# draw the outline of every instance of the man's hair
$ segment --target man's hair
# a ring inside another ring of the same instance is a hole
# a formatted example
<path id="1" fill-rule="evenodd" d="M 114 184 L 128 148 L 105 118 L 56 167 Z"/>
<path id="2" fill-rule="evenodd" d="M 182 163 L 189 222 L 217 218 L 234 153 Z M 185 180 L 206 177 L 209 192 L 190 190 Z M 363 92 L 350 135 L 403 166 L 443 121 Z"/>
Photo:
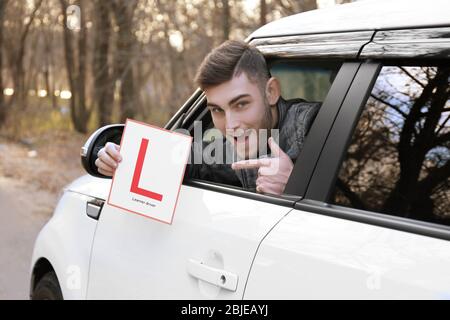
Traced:
<path id="1" fill-rule="evenodd" d="M 198 70 L 195 79 L 196 84 L 203 90 L 219 85 L 228 81 L 244 72 L 251 82 L 255 82 L 263 89 L 270 76 L 266 62 L 261 52 L 256 48 L 242 41 L 228 40 L 208 54 L 203 61 Z"/>

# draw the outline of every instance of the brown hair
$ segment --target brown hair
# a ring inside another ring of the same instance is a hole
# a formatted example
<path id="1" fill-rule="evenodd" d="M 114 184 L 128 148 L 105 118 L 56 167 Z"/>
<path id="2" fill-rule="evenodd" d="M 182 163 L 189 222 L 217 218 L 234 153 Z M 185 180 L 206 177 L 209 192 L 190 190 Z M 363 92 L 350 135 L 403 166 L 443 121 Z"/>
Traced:
<path id="1" fill-rule="evenodd" d="M 258 83 L 263 89 L 270 76 L 265 59 L 261 52 L 256 48 L 242 41 L 228 40 L 208 54 L 203 61 L 198 70 L 195 79 L 196 84 L 203 90 L 207 89 L 214 86 L 219 85 L 230 80 L 235 76 L 239 76 L 244 71 L 250 81 Z"/>

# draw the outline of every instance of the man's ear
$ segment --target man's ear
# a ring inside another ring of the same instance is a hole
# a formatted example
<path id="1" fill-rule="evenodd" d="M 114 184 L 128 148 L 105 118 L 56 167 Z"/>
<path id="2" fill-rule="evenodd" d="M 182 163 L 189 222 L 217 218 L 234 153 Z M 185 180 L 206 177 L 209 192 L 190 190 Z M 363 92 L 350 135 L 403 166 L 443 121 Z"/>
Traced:
<path id="1" fill-rule="evenodd" d="M 281 93 L 281 90 L 279 82 L 277 78 L 273 77 L 271 77 L 267 82 L 265 92 L 266 93 L 266 97 L 270 105 L 275 105 L 278 101 L 280 97 Z"/>

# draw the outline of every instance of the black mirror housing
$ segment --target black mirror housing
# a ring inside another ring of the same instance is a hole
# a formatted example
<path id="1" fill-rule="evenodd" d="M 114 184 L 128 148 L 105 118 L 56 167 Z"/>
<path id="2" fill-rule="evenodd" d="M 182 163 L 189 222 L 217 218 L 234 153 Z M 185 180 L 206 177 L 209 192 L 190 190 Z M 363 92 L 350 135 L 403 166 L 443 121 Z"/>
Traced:
<path id="1" fill-rule="evenodd" d="M 80 154 L 82 166 L 83 166 L 87 173 L 93 176 L 103 178 L 110 178 L 112 177 L 105 176 L 98 172 L 97 166 L 95 164 L 99 150 L 105 146 L 107 142 L 112 142 L 116 144 L 120 144 L 125 124 L 113 124 L 102 127 L 98 129 L 92 134 L 81 148 Z"/>

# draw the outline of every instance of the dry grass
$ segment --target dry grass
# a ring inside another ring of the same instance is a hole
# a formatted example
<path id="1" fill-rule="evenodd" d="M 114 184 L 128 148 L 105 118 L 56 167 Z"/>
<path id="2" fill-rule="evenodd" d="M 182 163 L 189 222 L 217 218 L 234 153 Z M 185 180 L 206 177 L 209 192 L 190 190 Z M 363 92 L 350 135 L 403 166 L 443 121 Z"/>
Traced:
<path id="1" fill-rule="evenodd" d="M 64 186 L 77 177 L 85 173 L 81 165 L 79 153 L 81 147 L 88 137 L 73 131 L 67 107 L 62 106 L 53 107 L 50 100 L 46 99 L 29 97 L 26 108 L 20 108 L 16 106 L 11 107 L 6 122 L 0 128 L 0 176 L 11 179 L 31 185 L 40 190 L 44 190 L 57 195 Z"/>
<path id="2" fill-rule="evenodd" d="M 52 193 L 56 194 L 68 183 L 85 172 L 81 166 L 79 152 L 81 145 L 85 142 L 86 136 L 67 131 L 59 131 L 48 131 L 40 136 L 23 138 L 15 140 L 10 139 L 0 138 L 0 176 L 17 180 L 33 185 L 37 188 L 46 190 Z"/>

